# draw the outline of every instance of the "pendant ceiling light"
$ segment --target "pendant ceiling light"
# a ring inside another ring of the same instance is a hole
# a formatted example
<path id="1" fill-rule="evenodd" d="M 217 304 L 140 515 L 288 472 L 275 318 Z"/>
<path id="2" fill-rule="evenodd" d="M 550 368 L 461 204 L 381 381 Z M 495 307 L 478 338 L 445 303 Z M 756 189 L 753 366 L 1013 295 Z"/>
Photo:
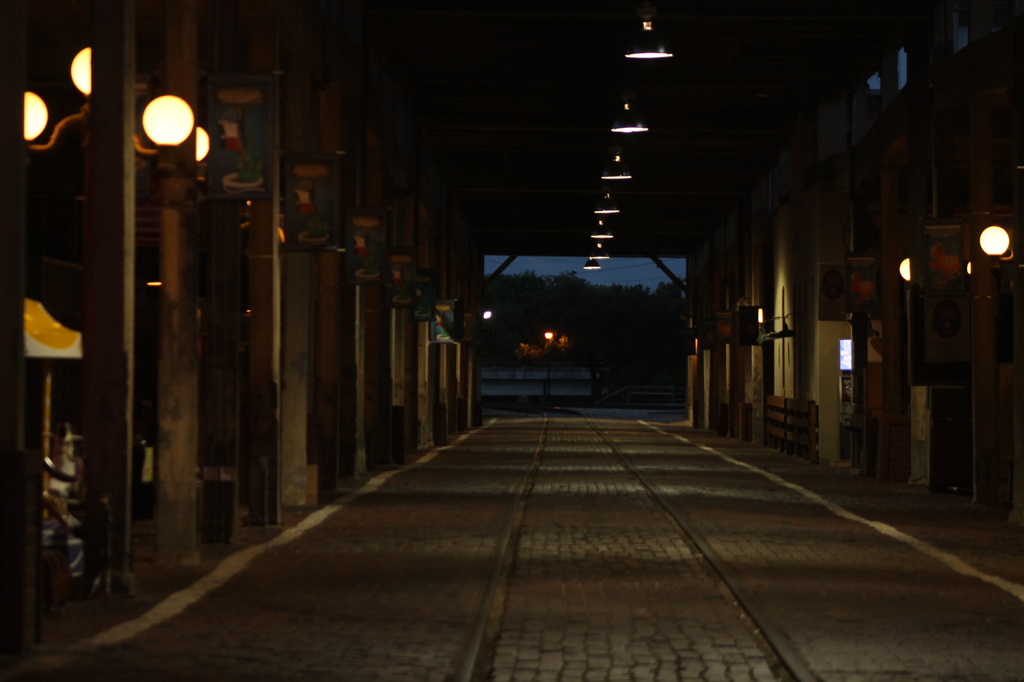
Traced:
<path id="1" fill-rule="evenodd" d="M 605 180 L 618 180 L 629 179 L 632 177 L 629 169 L 621 157 L 622 147 L 614 146 L 609 148 L 612 158 L 605 166 L 601 177 Z"/>
<path id="2" fill-rule="evenodd" d="M 631 93 L 623 93 L 623 100 L 624 104 L 623 108 L 616 117 L 611 128 L 612 132 L 623 133 L 628 133 L 643 132 L 648 130 L 647 125 L 637 111 L 634 104 L 635 96 Z"/>
<path id="3" fill-rule="evenodd" d="M 638 10 L 638 14 L 642 20 L 642 29 L 636 32 L 631 38 L 627 46 L 625 54 L 626 58 L 647 59 L 669 58 L 673 56 L 663 39 L 653 28 L 652 20 L 656 15 L 656 8 L 645 2 Z"/>
<path id="4" fill-rule="evenodd" d="M 608 186 L 604 187 L 602 196 L 599 198 L 594 210 L 595 214 L 607 214 L 618 213 L 619 209 L 616 203 L 610 194 Z"/>
<path id="5" fill-rule="evenodd" d="M 589 270 L 595 270 L 600 269 L 600 264 L 593 258 L 589 258 L 584 265 L 582 269 Z"/>
<path id="6" fill-rule="evenodd" d="M 606 239 L 612 239 L 614 236 L 606 226 L 603 220 L 599 219 L 597 228 L 595 228 L 591 235 L 592 238 L 601 240 Z"/>
<path id="7" fill-rule="evenodd" d="M 592 259 L 597 259 L 597 260 L 610 258 L 610 255 L 601 242 L 598 242 L 593 250 L 592 250 L 590 255 Z"/>

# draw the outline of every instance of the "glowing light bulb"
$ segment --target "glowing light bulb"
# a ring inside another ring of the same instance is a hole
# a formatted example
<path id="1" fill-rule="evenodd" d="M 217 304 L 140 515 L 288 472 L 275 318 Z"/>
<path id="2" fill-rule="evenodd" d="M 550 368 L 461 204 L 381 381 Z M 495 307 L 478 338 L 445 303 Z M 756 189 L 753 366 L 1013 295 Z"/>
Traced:
<path id="1" fill-rule="evenodd" d="M 911 280 L 911 263 L 909 258 L 904 258 L 900 264 L 899 269 L 900 274 L 903 279 L 908 282 Z"/>
<path id="2" fill-rule="evenodd" d="M 40 96 L 27 90 L 24 95 L 24 139 L 28 141 L 33 140 L 39 136 L 45 128 L 48 120 L 48 111 L 45 103 Z"/>
<path id="3" fill-rule="evenodd" d="M 200 126 L 196 126 L 196 161 L 198 162 L 203 160 L 209 152 L 210 146 L 210 137 L 206 130 Z"/>
<path id="4" fill-rule="evenodd" d="M 71 78 L 76 87 L 83 95 L 88 96 L 91 94 L 91 47 L 86 47 L 79 52 L 74 58 L 71 65 Z"/>
<path id="5" fill-rule="evenodd" d="M 1010 242 L 1009 235 L 1005 229 L 998 225 L 991 225 L 982 231 L 979 240 L 980 246 L 985 253 L 991 256 L 999 256 L 1005 253 L 1009 248 Z"/>
<path id="6" fill-rule="evenodd" d="M 171 95 L 163 95 L 151 101 L 144 111 L 142 119 L 143 127 L 147 135 L 156 145 L 178 145 L 188 138 L 194 128 L 194 117 L 190 106 L 181 98 Z"/>

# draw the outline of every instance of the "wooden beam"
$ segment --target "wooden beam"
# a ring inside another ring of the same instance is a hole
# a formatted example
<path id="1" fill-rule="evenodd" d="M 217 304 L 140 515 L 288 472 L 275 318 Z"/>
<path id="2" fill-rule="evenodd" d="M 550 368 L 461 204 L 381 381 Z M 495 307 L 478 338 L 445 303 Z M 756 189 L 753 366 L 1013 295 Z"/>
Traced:
<path id="1" fill-rule="evenodd" d="M 485 280 L 481 289 L 485 289 L 513 263 L 518 256 L 508 256 L 503 263 L 490 274 Z"/>
<path id="2" fill-rule="evenodd" d="M 656 256 L 649 256 L 650 260 L 681 290 L 685 293 L 686 291 L 686 286 L 685 282 L 681 280 Z"/>

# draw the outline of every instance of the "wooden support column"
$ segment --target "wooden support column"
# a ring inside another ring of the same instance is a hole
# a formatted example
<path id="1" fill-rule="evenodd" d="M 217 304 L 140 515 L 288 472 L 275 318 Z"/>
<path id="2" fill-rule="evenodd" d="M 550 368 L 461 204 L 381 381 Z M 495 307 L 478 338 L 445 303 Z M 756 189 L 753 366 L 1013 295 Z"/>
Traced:
<path id="1" fill-rule="evenodd" d="M 418 358 L 416 387 L 418 392 L 416 397 L 418 418 L 417 441 L 417 447 L 423 449 L 431 447 L 435 444 L 434 433 L 436 398 L 436 385 L 437 375 L 436 366 L 437 358 L 435 345 L 429 343 L 428 324 L 418 322 L 415 326 L 416 342 L 416 353 Z"/>
<path id="2" fill-rule="evenodd" d="M 993 504 L 998 502 L 997 472 L 999 459 L 998 440 L 998 390 L 996 351 L 997 288 L 995 275 L 990 271 L 991 259 L 982 253 L 979 244 L 979 235 L 992 221 L 993 189 L 993 103 L 988 96 L 974 96 L 970 103 L 970 243 L 974 265 L 971 280 L 971 345 L 974 463 L 974 503 Z"/>
<path id="3" fill-rule="evenodd" d="M 352 395 L 342 390 L 342 377 L 351 364 L 341 361 L 347 353 L 351 359 L 351 335 L 345 335 L 347 324 L 343 321 L 351 319 L 351 304 L 346 308 L 344 302 L 352 298 L 351 287 L 345 283 L 343 254 L 337 251 L 317 253 L 310 262 L 314 270 L 312 298 L 315 302 L 312 331 L 312 402 L 309 407 L 309 423 L 307 465 L 310 501 L 326 501 L 325 495 L 337 489 L 339 479 L 351 465 L 342 461 L 343 405 L 345 396 Z M 316 123 L 320 134 L 319 149 L 325 152 L 343 151 L 341 122 L 344 118 L 341 87 L 336 83 L 329 83 L 319 93 L 319 119 Z M 343 213 L 350 200 L 346 195 L 337 210 Z M 341 158 L 343 173 L 348 167 L 348 155 Z M 290 282 L 298 274 L 289 276 Z"/>
<path id="4" fill-rule="evenodd" d="M 336 489 L 340 475 L 339 452 L 339 408 L 341 396 L 339 390 L 340 366 L 338 359 L 342 328 L 340 298 L 342 294 L 342 264 L 337 252 L 322 252 L 315 255 L 316 270 L 314 323 L 315 327 L 313 403 L 310 410 L 311 430 L 309 437 L 309 457 L 307 464 L 318 480 L 319 501 L 324 502 L 323 495 Z"/>
<path id="5" fill-rule="evenodd" d="M 358 438 L 359 424 L 356 400 L 358 389 L 358 382 L 356 325 L 350 322 L 357 320 L 358 310 L 357 302 L 358 286 L 344 286 L 340 292 L 339 298 L 340 318 L 344 321 L 350 321 L 347 333 L 343 335 L 336 354 L 336 361 L 341 369 L 339 380 L 340 409 L 339 426 L 339 476 L 353 476 L 365 472 L 365 460 L 360 453 Z"/>
<path id="6" fill-rule="evenodd" d="M 195 203 L 195 142 L 193 136 L 185 145 L 161 150 L 161 162 L 168 167 L 160 181 L 160 228 L 161 320 L 158 378 L 159 446 L 157 452 L 156 560 L 162 564 L 198 562 L 197 507 L 196 477 L 199 425 L 198 401 L 199 378 L 197 309 L 197 219 Z M 164 17 L 165 37 L 165 65 L 164 82 L 165 93 L 182 97 L 195 111 L 197 98 L 197 0 L 182 0 L 173 4 L 165 3 Z"/>
<path id="7" fill-rule="evenodd" d="M 203 542 L 229 543 L 234 539 L 239 523 L 241 429 L 240 431 L 242 369 L 240 359 L 242 307 L 241 214 L 239 201 L 209 201 L 199 213 L 206 252 L 206 300 L 201 319 L 200 396 L 199 452 L 202 484 L 201 529 Z M 234 72 L 242 69 L 243 57 L 239 50 L 238 0 L 215 0 L 210 6 L 208 55 L 203 59 L 219 72 Z"/>
<path id="8" fill-rule="evenodd" d="M 1015 170 L 1013 185 L 1014 218 L 1011 246 L 1014 252 L 1012 285 L 1014 289 L 1013 310 L 1014 357 L 1013 362 L 1013 420 L 1014 430 L 1013 453 L 1013 478 L 1010 491 L 1012 499 L 1011 522 L 1024 526 L 1024 354 L 1021 350 L 1024 346 L 1024 169 L 1024 102 L 1020 88 L 1024 85 L 1021 81 L 1024 77 L 1024 19 L 1017 17 L 1014 21 L 1014 62 L 1016 67 L 1013 71 L 1017 80 L 1012 90 L 1017 95 L 1012 102 L 1013 120 L 1013 158 Z"/>
<path id="9" fill-rule="evenodd" d="M 250 522 L 255 525 L 276 525 L 280 520 L 280 434 L 278 409 L 280 384 L 280 281 L 275 201 L 253 201 L 250 208 L 249 263 L 250 334 L 249 353 L 249 431 L 250 472 L 249 507 Z"/>
<path id="10" fill-rule="evenodd" d="M 281 434 L 280 416 L 281 285 L 278 226 L 279 188 L 274 184 L 272 198 L 252 201 L 248 211 L 249 223 L 248 249 L 250 318 L 249 323 L 248 432 L 249 454 L 249 522 L 254 525 L 277 525 L 280 521 Z M 246 30 L 252 35 L 260 35 L 263 39 L 249 42 L 248 68 L 253 71 L 270 73 L 278 68 L 278 56 L 276 50 L 279 29 L 276 3 L 250 8 L 251 3 L 245 7 Z M 265 167 L 276 168 L 278 161 L 276 153 L 272 152 Z M 272 101 L 269 105 L 276 109 L 277 103 Z M 277 140 L 272 140 L 272 147 L 277 147 Z M 276 121 L 276 110 L 270 117 Z"/>
<path id="11" fill-rule="evenodd" d="M 384 305 L 383 287 L 375 285 L 361 286 L 363 293 L 363 337 L 362 362 L 364 389 L 363 427 L 365 432 L 367 466 L 371 468 L 390 463 L 389 427 L 390 423 L 390 373 L 388 369 L 389 350 L 388 337 L 388 312 Z"/>
<path id="12" fill-rule="evenodd" d="M 900 170 L 890 159 L 884 159 L 881 168 L 881 192 L 882 248 L 880 268 L 883 285 L 881 289 L 882 353 L 884 369 L 882 380 L 883 415 L 887 417 L 899 416 L 903 413 L 902 396 L 902 387 L 905 380 L 902 362 L 902 346 L 900 318 L 902 289 L 899 268 L 902 259 L 908 255 L 905 225 L 901 219 Z"/>
<path id="13" fill-rule="evenodd" d="M 907 60 L 907 74 L 908 120 L 915 122 L 907 128 L 906 202 L 907 222 L 901 226 L 899 175 L 893 167 L 883 168 L 883 219 L 888 223 L 883 227 L 882 280 L 883 342 L 884 346 L 883 399 L 883 414 L 892 417 L 903 415 L 909 406 L 909 393 L 904 397 L 904 387 L 909 385 L 908 359 L 902 356 L 907 343 L 901 338 L 899 307 L 901 303 L 898 292 L 904 287 L 897 268 L 904 257 L 910 256 L 920 270 L 924 264 L 919 255 L 924 252 L 924 225 L 930 214 L 929 195 L 935 193 L 932 186 L 933 109 L 929 81 L 930 77 L 932 36 L 930 27 L 916 26 L 908 29 L 906 44 Z M 923 273 L 912 273 L 913 282 L 924 283 Z"/>
<path id="14" fill-rule="evenodd" d="M 135 36 L 134 3 L 127 0 L 97 0 L 92 3 L 93 52 L 86 182 L 85 226 L 83 240 L 83 307 L 82 426 L 88 490 L 85 525 L 91 530 L 85 539 L 86 586 L 108 568 L 99 587 L 128 592 L 133 591 L 130 557 L 131 538 L 129 465 L 132 445 L 132 413 L 134 337 L 134 258 L 135 164 L 133 142 L 135 115 Z M 108 502 L 114 539 L 109 556 L 103 530 L 108 528 Z"/>
<path id="15" fill-rule="evenodd" d="M 288 507 L 318 503 L 318 442 L 314 409 L 330 408 L 332 417 L 337 420 L 334 404 L 328 404 L 319 394 L 311 401 L 314 372 L 318 376 L 322 369 L 314 360 L 313 329 L 320 319 L 314 313 L 318 305 L 318 297 L 314 289 L 316 264 L 322 254 L 305 252 L 288 243 L 282 257 L 282 280 L 281 453 L 282 503 Z M 317 136 L 324 114 L 317 121 L 313 104 L 317 97 L 311 78 L 291 78 L 292 74 L 315 73 L 316 50 L 309 50 L 299 29 L 286 22 L 287 37 L 281 41 L 288 69 L 284 79 L 288 86 L 283 90 L 282 137 L 285 153 L 312 151 L 317 147 Z M 333 300 L 337 308 L 337 294 Z"/>
<path id="16" fill-rule="evenodd" d="M 241 366 L 239 360 L 241 337 L 241 271 L 240 212 L 237 202 L 218 201 L 209 203 L 205 215 L 207 222 L 207 303 L 203 321 L 205 328 L 203 343 L 201 409 L 203 415 L 201 440 L 203 501 L 202 539 L 206 542 L 231 543 L 238 526 L 239 480 L 238 473 Z"/>
<path id="17" fill-rule="evenodd" d="M 5 179 L 0 185 L 0 199 L 6 223 L 4 247 L 0 252 L 0 268 L 4 273 L 4 285 L 0 290 L 0 374 L 4 378 L 4 388 L 0 393 L 0 515 L 5 520 L 0 526 L 0 546 L 5 554 L 0 566 L 0 653 L 17 655 L 26 652 L 39 638 L 38 576 L 41 514 L 39 503 L 41 491 L 38 453 L 25 453 L 25 371 L 23 329 L 23 312 L 25 288 L 26 226 L 26 148 L 22 133 L 23 94 L 25 90 L 27 19 L 26 0 L 14 0 L 4 5 L 4 19 L 0 25 L 0 93 L 0 174 Z"/>
<path id="18" fill-rule="evenodd" d="M 460 343 L 456 346 L 458 353 L 458 387 L 456 432 L 465 432 L 469 427 L 469 423 L 471 403 L 471 355 L 473 350 L 471 345 Z"/>
<path id="19" fill-rule="evenodd" d="M 318 503 L 318 460 L 315 456 L 310 426 L 315 418 L 312 414 L 313 404 L 310 399 L 313 382 L 313 329 L 317 298 L 314 292 L 314 263 L 321 254 L 294 251 L 285 254 L 282 270 L 282 314 L 281 422 L 282 472 L 282 503 L 288 507 Z"/>

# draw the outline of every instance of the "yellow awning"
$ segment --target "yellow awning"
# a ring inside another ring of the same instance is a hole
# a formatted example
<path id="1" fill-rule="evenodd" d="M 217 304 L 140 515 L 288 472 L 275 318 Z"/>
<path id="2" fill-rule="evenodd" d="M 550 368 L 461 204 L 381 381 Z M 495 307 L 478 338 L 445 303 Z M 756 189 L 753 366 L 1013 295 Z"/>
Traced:
<path id="1" fill-rule="evenodd" d="M 35 358 L 82 358 L 82 334 L 64 326 L 54 319 L 40 302 L 33 299 L 26 298 L 24 302 L 24 332 L 25 356 Z"/>

